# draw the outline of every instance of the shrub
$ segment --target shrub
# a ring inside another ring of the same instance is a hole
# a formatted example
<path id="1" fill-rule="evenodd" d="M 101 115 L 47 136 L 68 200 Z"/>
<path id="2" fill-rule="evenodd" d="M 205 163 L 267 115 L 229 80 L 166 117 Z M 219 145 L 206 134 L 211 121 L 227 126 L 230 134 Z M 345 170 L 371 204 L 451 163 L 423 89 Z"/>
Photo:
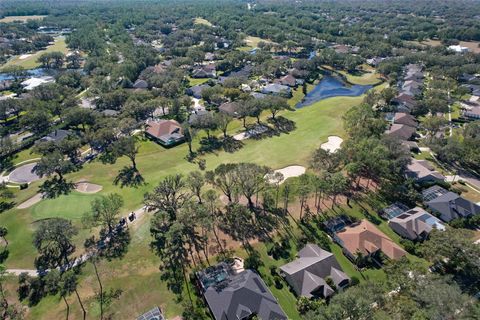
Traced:
<path id="1" fill-rule="evenodd" d="M 28 183 L 22 183 L 20 186 L 20 190 L 23 190 L 28 188 Z"/>

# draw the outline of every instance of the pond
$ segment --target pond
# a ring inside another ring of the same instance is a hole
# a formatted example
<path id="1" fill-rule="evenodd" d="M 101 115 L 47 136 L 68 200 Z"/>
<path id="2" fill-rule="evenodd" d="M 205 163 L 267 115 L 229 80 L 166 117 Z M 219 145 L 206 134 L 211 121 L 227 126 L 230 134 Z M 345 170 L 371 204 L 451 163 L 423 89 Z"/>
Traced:
<path id="1" fill-rule="evenodd" d="M 296 105 L 296 108 L 301 108 L 312 104 L 318 101 L 328 98 L 339 96 L 359 96 L 363 94 L 367 91 L 373 86 L 369 85 L 350 85 L 344 82 L 341 78 L 332 76 L 327 74 L 315 87 L 314 89 L 307 93 L 303 101 L 302 101 Z"/>
<path id="2" fill-rule="evenodd" d="M 26 74 L 26 78 L 31 77 L 54 76 L 55 72 L 56 71 L 42 68 L 34 68 L 36 69 L 25 70 Z M 13 74 L 7 73 L 0 73 L 0 81 L 7 80 L 13 80 L 14 78 Z"/>

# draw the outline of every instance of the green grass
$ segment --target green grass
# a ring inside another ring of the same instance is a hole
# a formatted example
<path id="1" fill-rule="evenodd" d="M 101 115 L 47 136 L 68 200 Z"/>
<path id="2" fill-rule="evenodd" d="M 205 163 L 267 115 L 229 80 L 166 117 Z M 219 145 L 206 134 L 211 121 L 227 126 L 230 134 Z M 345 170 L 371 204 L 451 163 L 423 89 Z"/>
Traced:
<path id="1" fill-rule="evenodd" d="M 189 85 L 192 86 L 200 85 L 207 82 L 210 79 L 208 78 L 194 78 L 188 77 Z"/>
<path id="2" fill-rule="evenodd" d="M 47 16 L 45 15 L 27 15 L 25 16 L 7 16 L 1 19 L 0 18 L 0 23 L 8 23 L 16 21 L 28 22 L 26 21 L 30 20 L 41 20 Z"/>
<path id="3" fill-rule="evenodd" d="M 41 65 L 36 61 L 43 53 L 59 51 L 65 54 L 69 51 L 66 45 L 65 38 L 62 36 L 55 38 L 54 44 L 50 45 L 44 50 L 39 51 L 34 53 L 29 57 L 24 59 L 20 59 L 20 56 L 16 56 L 10 59 L 4 64 L 0 68 L 0 70 L 6 67 L 14 65 L 22 67 L 26 69 L 33 69 Z"/>
<path id="4" fill-rule="evenodd" d="M 293 132 L 262 140 L 246 140 L 243 148 L 234 153 L 217 152 L 202 156 L 206 161 L 207 169 L 213 169 L 221 163 L 242 162 L 253 162 L 275 168 L 279 168 L 294 164 L 307 165 L 312 151 L 331 135 L 344 136 L 341 117 L 348 109 L 362 101 L 362 97 L 341 97 L 326 99 L 299 110 L 283 112 L 282 115 L 296 122 L 296 128 Z M 168 317 L 180 314 L 182 307 L 160 279 L 158 268 L 160 261 L 149 248 L 150 236 L 148 222 L 135 227 L 139 230 L 132 231 L 133 238 L 127 254 L 122 261 L 105 262 L 102 268 L 106 286 L 110 288 L 120 288 L 124 291 L 120 299 L 112 303 L 109 312 L 122 313 L 123 318 L 131 318 L 156 305 L 165 306 Z M 184 144 L 170 149 L 166 149 L 148 140 L 140 141 L 140 149 L 137 158 L 138 168 L 146 180 L 146 184 L 137 188 L 121 188 L 111 183 L 120 168 L 129 164 L 129 160 L 121 158 L 115 165 L 104 165 L 100 162 L 86 163 L 83 169 L 68 176 L 73 182 L 82 179 L 104 186 L 99 194 L 118 193 L 123 197 L 125 203 L 123 212 L 126 213 L 141 206 L 145 192 L 151 191 L 167 174 L 184 173 L 197 169 L 197 165 L 185 161 L 189 148 Z M 52 200 L 44 200 L 31 208 L 20 210 L 13 209 L 0 215 L 0 225 L 4 225 L 8 228 L 11 254 L 5 263 L 8 268 L 32 268 L 36 254 L 32 244 L 32 234 L 37 220 L 57 216 L 73 219 L 75 224 L 81 227 L 79 219 L 89 207 L 91 201 L 99 195 L 87 195 L 75 193 Z M 44 300 L 30 311 L 33 319 L 50 319 L 63 317 L 64 306 L 57 296 Z M 82 274 L 81 285 L 81 293 L 85 298 L 90 314 L 96 314 L 99 308 L 93 299 L 93 291 L 96 286 L 91 267 L 87 266 Z M 286 286 L 280 290 L 272 288 L 273 292 L 287 313 L 296 319 L 295 299 Z M 26 190 L 19 192 L 17 200 L 18 204 L 34 195 L 40 182 L 35 182 Z M 81 249 L 83 240 L 91 231 L 87 229 L 81 229 L 80 234 L 74 239 L 77 249 Z M 78 318 L 80 310 L 72 297 L 72 315 Z M 237 130 L 241 125 L 241 121 L 236 121 L 230 125 L 230 131 Z M 272 263 L 280 264 L 285 261 L 277 261 Z M 266 256 L 266 249 L 260 249 Z M 198 141 L 194 144 L 198 147 Z"/>
<path id="5" fill-rule="evenodd" d="M 38 158 L 41 156 L 32 152 L 32 148 L 28 148 L 28 149 L 23 150 L 20 152 L 15 154 L 15 155 L 12 160 L 13 164 L 16 164 L 33 159 Z"/>
<path id="6" fill-rule="evenodd" d="M 198 17 L 194 19 L 194 24 L 198 24 L 205 25 L 211 27 L 213 26 L 212 23 L 205 19 L 200 17 Z"/>
<path id="7" fill-rule="evenodd" d="M 340 71 L 341 74 L 345 76 L 348 82 L 355 85 L 376 85 L 382 82 L 382 78 L 381 80 L 379 73 L 378 75 L 375 71 L 370 72 L 366 72 L 360 75 L 354 75 L 350 73 L 348 73 L 344 71 Z"/>
<path id="8" fill-rule="evenodd" d="M 84 194 L 75 191 L 68 195 L 64 195 L 54 199 L 46 199 L 33 206 L 31 210 L 31 216 L 35 221 L 51 218 L 67 218 L 65 219 L 80 221 L 82 215 L 90 209 L 90 202 L 99 196 L 94 195 Z M 66 202 L 70 205 L 68 207 L 64 206 Z"/>

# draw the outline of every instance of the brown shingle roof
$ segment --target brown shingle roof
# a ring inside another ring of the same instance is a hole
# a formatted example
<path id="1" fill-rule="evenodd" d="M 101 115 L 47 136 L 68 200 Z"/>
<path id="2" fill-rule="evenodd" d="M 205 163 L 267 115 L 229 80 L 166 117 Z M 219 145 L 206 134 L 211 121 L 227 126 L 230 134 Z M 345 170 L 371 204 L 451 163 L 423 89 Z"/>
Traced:
<path id="1" fill-rule="evenodd" d="M 372 253 L 378 250 L 380 250 L 391 259 L 398 259 L 404 256 L 406 253 L 400 246 L 395 243 L 378 229 L 373 224 L 366 220 L 362 220 L 358 225 L 348 227 L 343 231 L 336 234 L 342 242 L 343 247 L 352 254 L 355 255 L 359 252 L 365 255 Z"/>
<path id="2" fill-rule="evenodd" d="M 146 131 L 149 134 L 154 137 L 159 138 L 165 135 L 169 135 L 173 133 L 174 133 L 174 131 L 178 129 L 178 133 L 182 134 L 182 129 L 180 125 L 177 121 L 173 120 L 161 120 L 157 121 L 152 121 L 147 123 L 148 127 Z"/>

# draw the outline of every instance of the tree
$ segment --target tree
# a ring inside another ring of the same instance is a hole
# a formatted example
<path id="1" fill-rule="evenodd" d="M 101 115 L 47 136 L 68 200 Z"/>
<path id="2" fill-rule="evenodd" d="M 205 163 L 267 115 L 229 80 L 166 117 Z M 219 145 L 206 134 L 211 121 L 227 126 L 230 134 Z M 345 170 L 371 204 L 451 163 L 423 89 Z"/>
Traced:
<path id="1" fill-rule="evenodd" d="M 8 242 L 6 238 L 6 237 L 8 234 L 8 229 L 6 227 L 2 226 L 0 226 L 0 238 L 2 238 L 4 240 L 5 244 L 5 248 L 7 247 L 9 243 Z"/>
<path id="2" fill-rule="evenodd" d="M 322 148 L 319 148 L 314 151 L 310 164 L 311 168 L 317 171 L 326 170 L 324 171 L 331 172 L 338 168 L 339 164 L 339 159 L 337 156 Z"/>
<path id="3" fill-rule="evenodd" d="M 447 122 L 446 118 L 435 116 L 431 116 L 427 118 L 422 122 L 422 126 L 427 130 L 428 136 L 429 136 L 431 140 Z"/>
<path id="4" fill-rule="evenodd" d="M 97 281 L 99 285 L 99 291 L 100 313 L 100 319 L 102 320 L 104 312 L 103 308 L 104 302 L 104 294 L 103 285 L 98 271 L 97 262 L 99 259 L 97 242 L 94 235 L 91 237 L 86 239 L 84 243 L 84 247 L 86 251 L 90 256 L 89 260 L 92 264 L 93 265 Z"/>
<path id="5" fill-rule="evenodd" d="M 381 118 L 376 116 L 375 112 L 372 107 L 367 104 L 363 104 L 349 109 L 343 117 L 344 125 L 345 129 L 349 135 L 351 137 L 355 139 L 364 137 L 368 137 L 373 136 L 380 137 L 384 132 L 386 128 L 386 121 Z"/>
<path id="6" fill-rule="evenodd" d="M 138 154 L 139 148 L 136 144 L 136 139 L 133 135 L 128 137 L 122 137 L 116 141 L 113 145 L 113 152 L 116 157 L 120 157 L 125 156 L 131 161 L 132 165 L 132 169 L 137 172 L 138 172 L 136 161 L 136 155 Z"/>
<path id="7" fill-rule="evenodd" d="M 218 126 L 221 130 L 223 132 L 224 138 L 227 138 L 228 136 L 227 132 L 228 130 L 228 126 L 231 122 L 233 119 L 232 117 L 222 112 L 220 112 L 215 115 L 215 116 Z"/>
<path id="8" fill-rule="evenodd" d="M 254 209 L 254 203 L 252 199 L 255 194 L 258 200 L 258 194 L 265 186 L 265 176 L 268 172 L 268 168 L 251 163 L 239 163 L 235 168 L 235 180 L 240 192 L 245 196 L 248 202 L 249 209 L 253 211 Z"/>
<path id="9" fill-rule="evenodd" d="M 332 174 L 331 174 L 328 179 L 329 183 L 328 193 L 333 196 L 332 205 L 332 209 L 336 204 L 337 196 L 344 193 L 347 190 L 348 186 L 348 181 L 346 177 L 341 173 L 343 172 L 337 172 Z"/>
<path id="10" fill-rule="evenodd" d="M 220 164 L 214 171 L 210 171 L 206 173 L 206 178 L 209 183 L 218 188 L 222 191 L 227 198 L 230 204 L 232 202 L 238 193 L 238 186 L 235 174 L 236 170 L 237 164 Z"/>
<path id="11" fill-rule="evenodd" d="M 67 64 L 67 68 L 72 69 L 76 69 L 80 68 L 81 64 L 81 56 L 77 52 L 73 52 L 73 53 L 67 56 L 66 59 Z"/>
<path id="12" fill-rule="evenodd" d="M 70 159 L 66 159 L 64 155 L 56 149 L 55 151 L 45 154 L 37 163 L 33 169 L 34 172 L 41 177 L 45 176 L 50 177 L 56 173 L 56 176 L 44 182 L 40 187 L 40 189 L 45 197 L 50 198 L 54 198 L 60 195 L 69 193 L 74 188 L 74 184 L 67 181 L 64 177 L 65 174 L 75 171 L 77 167 Z"/>
<path id="13" fill-rule="evenodd" d="M 380 308 L 385 304 L 384 289 L 381 285 L 371 282 L 366 282 L 351 288 L 333 297 L 330 301 L 329 305 L 324 305 L 312 312 L 308 312 L 304 318 L 314 320 L 340 320 L 347 319 L 366 320 L 374 318 L 376 308 Z"/>
<path id="14" fill-rule="evenodd" d="M 298 189 L 297 189 L 300 201 L 300 213 L 299 217 L 301 221 L 302 220 L 302 216 L 303 210 L 305 207 L 307 201 L 310 196 L 312 189 L 310 177 L 306 174 L 302 174 L 299 178 L 298 183 Z"/>
<path id="15" fill-rule="evenodd" d="M 91 211 L 84 215 L 83 220 L 86 225 L 93 226 L 101 226 L 107 229 L 110 235 L 117 224 L 119 220 L 120 210 L 124 203 L 122 197 L 116 193 L 112 193 L 93 200 L 91 203 Z"/>
<path id="16" fill-rule="evenodd" d="M 178 211 L 191 196 L 189 192 L 185 190 L 187 185 L 185 180 L 182 175 L 178 174 L 176 175 L 169 175 L 154 188 L 153 192 L 145 194 L 144 201 L 145 205 L 151 208 L 168 213 L 171 221 L 175 221 Z"/>
<path id="17" fill-rule="evenodd" d="M 82 309 L 83 313 L 83 319 L 86 319 L 86 311 L 77 289 L 78 285 L 78 279 L 76 274 L 71 270 L 70 270 L 62 274 L 60 284 L 60 295 L 63 299 L 67 307 L 67 320 L 69 316 L 69 305 L 66 299 L 66 297 L 75 292 L 78 301 Z"/>
<path id="18" fill-rule="evenodd" d="M 0 318 L 3 319 L 15 320 L 19 320 L 23 319 L 23 312 L 22 307 L 15 304 L 9 302 L 7 298 L 5 285 L 7 278 L 7 270 L 4 265 L 0 264 Z"/>
<path id="19" fill-rule="evenodd" d="M 202 205 L 202 187 L 203 187 L 205 183 L 205 179 L 202 173 L 198 171 L 193 171 L 192 173 L 191 171 L 187 177 L 187 183 L 190 188 L 191 192 L 198 198 L 198 203 Z"/>
<path id="20" fill-rule="evenodd" d="M 269 96 L 265 98 L 261 101 L 265 104 L 265 108 L 269 110 L 270 111 L 272 115 L 272 119 L 274 120 L 277 118 L 275 118 L 278 113 L 279 112 L 283 110 L 292 110 L 288 103 L 286 99 L 281 97 L 275 96 Z"/>
<path id="21" fill-rule="evenodd" d="M 43 108 L 39 107 L 39 108 L 30 109 L 26 114 L 21 117 L 20 123 L 22 126 L 27 128 L 37 135 L 41 135 L 47 132 L 51 125 L 50 118 L 50 114 Z"/>
<path id="22" fill-rule="evenodd" d="M 190 158 L 193 158 L 194 154 L 192 147 L 192 145 L 193 141 L 197 134 L 197 129 L 189 125 L 187 121 L 183 126 L 182 125 L 184 137 L 188 145 L 189 150 L 189 154 Z"/>
<path id="23" fill-rule="evenodd" d="M 35 264 L 38 270 L 42 271 L 59 267 L 70 264 L 70 256 L 74 253 L 75 249 L 72 239 L 78 232 L 77 228 L 68 220 L 61 218 L 53 218 L 51 219 L 42 221 L 33 236 L 33 243 L 40 256 L 35 259 Z"/>
<path id="24" fill-rule="evenodd" d="M 424 257 L 436 265 L 441 267 L 437 269 L 442 273 L 452 274 L 457 282 L 463 287 L 472 292 L 477 292 L 480 288 L 480 262 L 478 258 L 480 255 L 480 247 L 472 242 L 473 235 L 471 231 L 462 229 L 449 228 L 444 231 L 433 230 L 429 235 L 429 239 L 422 244 L 420 251 Z"/>

